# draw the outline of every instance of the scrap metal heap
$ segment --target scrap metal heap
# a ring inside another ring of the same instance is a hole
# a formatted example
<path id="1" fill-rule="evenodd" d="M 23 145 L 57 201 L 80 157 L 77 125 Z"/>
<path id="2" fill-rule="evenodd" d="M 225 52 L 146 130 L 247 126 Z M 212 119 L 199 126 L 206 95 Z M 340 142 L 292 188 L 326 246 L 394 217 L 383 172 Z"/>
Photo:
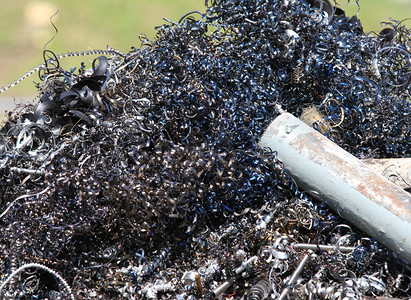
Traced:
<path id="1" fill-rule="evenodd" d="M 410 157 L 411 151 L 411 106 L 410 102 L 411 66 L 411 34 L 402 22 L 391 21 L 380 34 L 364 34 L 359 19 L 345 15 L 341 7 L 333 8 L 328 1 L 275 0 L 206 0 L 207 12 L 193 12 L 159 27 L 155 41 L 143 39 L 141 47 L 125 54 L 111 49 L 94 61 L 91 70 L 62 70 L 56 58 L 48 58 L 40 71 L 39 104 L 21 108 L 10 115 L 0 134 L 0 294 L 3 299 L 143 299 L 195 299 L 199 298 L 262 299 L 358 299 L 362 297 L 411 297 L 409 264 L 329 209 L 296 186 L 276 156 L 275 149 L 263 149 L 257 144 L 266 127 L 279 113 L 279 106 L 296 116 L 301 116 L 307 107 L 314 108 L 323 119 L 313 121 L 312 125 L 334 142 L 358 158 Z"/>

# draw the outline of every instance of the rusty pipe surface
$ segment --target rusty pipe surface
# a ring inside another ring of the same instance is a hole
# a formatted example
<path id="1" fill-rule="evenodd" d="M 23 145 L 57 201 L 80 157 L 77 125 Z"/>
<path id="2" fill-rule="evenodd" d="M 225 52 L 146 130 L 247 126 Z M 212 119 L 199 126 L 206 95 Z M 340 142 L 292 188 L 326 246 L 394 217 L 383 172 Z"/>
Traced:
<path id="1" fill-rule="evenodd" d="M 393 183 L 400 187 L 404 189 L 411 189 L 411 158 L 391 158 L 387 159 L 366 159 L 360 160 Z"/>
<path id="2" fill-rule="evenodd" d="M 278 157 L 283 163 L 285 168 L 294 179 L 300 188 L 310 193 L 319 200 L 323 201 L 344 218 L 411 263 L 411 195 L 380 175 L 358 159 L 335 144 L 324 136 L 289 113 L 283 113 L 272 122 L 263 135 L 260 141 L 261 146 L 270 148 L 278 153 Z"/>

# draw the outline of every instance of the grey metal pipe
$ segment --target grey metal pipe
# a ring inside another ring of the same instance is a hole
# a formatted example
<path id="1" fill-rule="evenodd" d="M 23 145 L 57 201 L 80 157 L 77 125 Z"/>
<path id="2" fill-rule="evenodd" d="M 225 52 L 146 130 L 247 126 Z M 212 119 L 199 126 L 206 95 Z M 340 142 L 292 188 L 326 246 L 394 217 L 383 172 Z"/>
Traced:
<path id="1" fill-rule="evenodd" d="M 357 248 L 355 247 L 344 246 L 334 245 L 321 245 L 313 244 L 299 243 L 295 243 L 294 245 L 293 243 L 293 248 L 308 250 L 312 250 L 331 251 L 350 252 L 354 251 Z"/>
<path id="2" fill-rule="evenodd" d="M 309 254 L 305 254 L 303 257 L 303 258 L 297 268 L 293 273 L 287 282 L 287 284 L 285 288 L 282 291 L 278 299 L 278 300 L 282 300 L 285 299 L 289 291 L 289 287 L 295 284 L 300 274 L 304 268 L 308 261 L 310 257 L 309 258 Z"/>
<path id="3" fill-rule="evenodd" d="M 235 281 L 237 277 L 238 276 L 251 266 L 258 258 L 257 256 L 251 256 L 247 261 L 243 262 L 241 266 L 236 269 L 235 272 L 236 276 L 227 281 L 223 283 L 213 290 L 213 294 L 216 299 L 218 297 L 227 290 Z"/>
<path id="4" fill-rule="evenodd" d="M 285 168 L 294 179 L 301 189 L 311 193 L 315 197 L 323 201 L 343 217 L 411 263 L 411 195 L 377 173 L 359 160 L 307 125 L 289 113 L 283 113 L 273 121 L 263 135 L 260 141 L 261 146 L 270 148 L 278 152 L 278 157 L 283 163 Z"/>
<path id="5" fill-rule="evenodd" d="M 215 298 L 219 297 L 222 294 L 235 282 L 235 279 L 230 279 L 230 280 L 223 283 L 213 290 L 212 292 Z"/>

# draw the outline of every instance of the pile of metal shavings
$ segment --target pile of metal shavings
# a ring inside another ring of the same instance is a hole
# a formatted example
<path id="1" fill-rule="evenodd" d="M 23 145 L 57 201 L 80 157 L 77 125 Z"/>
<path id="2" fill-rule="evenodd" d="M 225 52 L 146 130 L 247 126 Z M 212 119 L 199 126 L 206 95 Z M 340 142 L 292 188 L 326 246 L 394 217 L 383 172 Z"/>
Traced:
<path id="1" fill-rule="evenodd" d="M 55 59 L 46 60 L 39 85 L 40 100 L 37 106 L 28 106 L 11 115 L 0 132 L 0 294 L 2 299 L 212 299 L 384 299 L 389 296 L 404 299 L 411 296 L 409 264 L 298 188 L 276 156 L 275 149 L 261 149 L 257 142 L 267 126 L 279 113 L 278 106 L 299 117 L 306 107 L 315 106 L 328 125 L 311 124 L 333 141 L 359 158 L 409 157 L 411 153 L 410 64 L 411 34 L 402 22 L 389 22 L 379 35 L 365 35 L 357 17 L 347 17 L 340 7 L 334 8 L 328 1 L 216 0 L 207 2 L 207 11 L 187 14 L 178 22 L 170 22 L 158 28 L 156 41 L 144 40 L 141 47 L 123 55 L 120 51 L 96 58 L 91 69 L 63 70 Z"/>

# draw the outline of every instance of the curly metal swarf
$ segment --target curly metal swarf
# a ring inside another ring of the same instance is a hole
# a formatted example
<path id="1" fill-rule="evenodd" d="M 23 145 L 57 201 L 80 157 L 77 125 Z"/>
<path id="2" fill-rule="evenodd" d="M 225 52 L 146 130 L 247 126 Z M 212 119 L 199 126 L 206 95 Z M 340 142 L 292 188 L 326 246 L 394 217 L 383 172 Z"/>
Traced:
<path id="1" fill-rule="evenodd" d="M 115 56 L 126 57 L 126 54 L 118 50 L 111 48 L 107 45 L 107 49 L 95 49 L 84 51 L 67 52 L 58 55 L 54 55 L 54 57 L 35 67 L 30 70 L 13 82 L 7 85 L 0 88 L 0 94 L 3 93 L 16 85 L 35 73 L 45 68 L 50 64 L 54 64 L 56 60 L 63 58 L 70 57 L 76 57 L 92 55 L 110 55 Z"/>

